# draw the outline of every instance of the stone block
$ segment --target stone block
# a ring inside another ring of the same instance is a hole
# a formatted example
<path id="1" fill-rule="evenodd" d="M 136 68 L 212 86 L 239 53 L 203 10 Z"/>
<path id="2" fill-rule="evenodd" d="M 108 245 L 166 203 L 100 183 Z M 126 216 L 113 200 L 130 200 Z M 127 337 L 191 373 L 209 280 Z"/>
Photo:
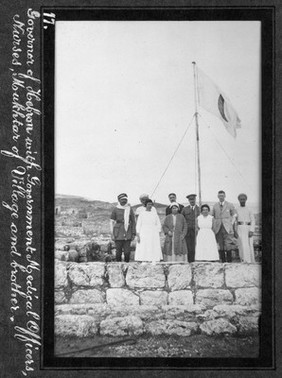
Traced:
<path id="1" fill-rule="evenodd" d="M 112 313 L 110 307 L 105 304 L 93 304 L 89 303 L 87 304 L 83 303 L 85 304 L 74 304 L 56 305 L 55 308 L 55 315 L 87 315 L 92 316 L 93 319 L 98 323 L 103 320 L 110 314 Z"/>
<path id="2" fill-rule="evenodd" d="M 111 313 L 111 310 L 109 306 L 105 303 L 97 303 L 93 304 L 88 304 L 86 308 L 87 310 L 87 314 L 92 316 L 98 319 L 102 320 Z"/>
<path id="3" fill-rule="evenodd" d="M 253 288 L 242 288 L 235 290 L 235 303 L 243 306 L 247 306 L 258 305 L 261 301 L 261 291 L 260 289 L 256 287 L 251 287 Z"/>
<path id="4" fill-rule="evenodd" d="M 233 302 L 233 297 L 232 293 L 228 290 L 220 289 L 201 289 L 196 292 L 195 304 L 203 305 L 209 307 L 213 307 L 220 304 L 232 304 Z"/>
<path id="5" fill-rule="evenodd" d="M 216 315 L 216 317 L 225 317 L 229 319 L 231 319 L 235 318 L 239 316 L 246 316 L 253 313 L 257 313 L 259 309 L 255 306 L 248 307 L 239 305 L 218 305 L 213 308 L 213 311 Z"/>
<path id="6" fill-rule="evenodd" d="M 148 289 L 153 288 L 164 288 L 165 284 L 165 276 L 164 271 L 162 265 L 140 264 L 136 263 L 129 266 L 127 272 L 126 277 L 126 281 L 127 285 L 131 288 L 144 288 Z"/>
<path id="7" fill-rule="evenodd" d="M 133 310 L 133 314 L 136 316 L 140 317 L 141 320 L 146 321 L 154 319 L 158 319 L 161 315 L 162 311 L 161 311 L 160 307 L 154 306 L 145 305 L 141 305 L 137 307 L 134 307 Z"/>
<path id="8" fill-rule="evenodd" d="M 224 273 L 223 264 L 219 263 L 197 263 L 193 264 L 193 276 L 195 284 L 197 287 L 210 288 L 219 288 L 223 287 L 224 283 Z"/>
<path id="9" fill-rule="evenodd" d="M 91 316 L 85 315 L 56 315 L 55 318 L 55 334 L 58 336 L 70 336 L 85 337 L 95 335 L 98 331 L 98 327 L 95 321 Z"/>
<path id="10" fill-rule="evenodd" d="M 244 335 L 248 335 L 259 332 L 259 317 L 255 316 L 248 316 L 244 317 L 241 317 L 239 318 L 237 323 L 236 323 L 238 330 L 239 334 Z"/>
<path id="11" fill-rule="evenodd" d="M 70 265 L 68 272 L 69 277 L 73 285 L 78 286 L 91 287 L 95 287 L 100 286 L 104 284 L 105 264 L 103 263 L 95 263 L 89 262 L 91 263 L 77 263 L 79 264 L 74 263 Z"/>
<path id="12" fill-rule="evenodd" d="M 84 304 L 66 304 L 64 305 L 56 305 L 54 309 L 55 309 L 55 315 L 85 315 L 87 314 L 87 310 Z"/>
<path id="13" fill-rule="evenodd" d="M 71 306 L 67 304 L 55 304 L 54 306 L 54 310 L 55 316 L 57 315 L 70 314 L 70 310 Z"/>
<path id="14" fill-rule="evenodd" d="M 169 292 L 168 301 L 169 305 L 177 306 L 180 305 L 188 305 L 193 304 L 193 295 L 191 290 L 182 290 L 178 291 L 174 291 L 170 293 Z"/>
<path id="15" fill-rule="evenodd" d="M 162 312 L 162 317 L 165 319 L 173 319 L 182 320 L 186 321 L 195 320 L 197 315 L 201 313 L 202 313 L 203 310 L 201 306 L 190 303 L 191 304 L 183 305 L 170 305 L 164 306 L 161 308 Z"/>
<path id="16" fill-rule="evenodd" d="M 192 273 L 191 266 L 187 264 L 183 265 L 173 265 L 169 267 L 168 280 L 167 278 L 168 284 L 168 285 L 171 291 L 186 289 L 190 287 L 192 278 Z"/>
<path id="17" fill-rule="evenodd" d="M 78 290 L 72 293 L 69 303 L 73 304 L 76 303 L 82 303 L 86 304 L 91 303 L 104 303 L 105 301 L 105 293 L 102 292 L 96 289 L 87 289 L 83 290 Z"/>
<path id="18" fill-rule="evenodd" d="M 113 306 L 138 306 L 139 304 L 139 296 L 135 294 L 129 290 L 125 289 L 118 289 L 112 288 L 114 289 L 108 289 L 106 292 L 106 298 L 108 305 Z"/>
<path id="19" fill-rule="evenodd" d="M 177 320 L 159 320 L 157 321 L 153 321 L 149 323 L 146 324 L 145 329 L 146 332 L 155 336 L 158 335 L 168 335 L 189 336 L 193 333 L 197 333 L 198 327 L 197 323 L 193 322 L 188 322 Z"/>
<path id="20" fill-rule="evenodd" d="M 55 304 L 63 304 L 67 302 L 67 301 L 64 291 L 60 290 L 55 290 L 54 295 Z"/>
<path id="21" fill-rule="evenodd" d="M 143 328 L 143 324 L 142 320 L 138 317 L 134 316 L 126 316 L 124 317 L 108 318 L 104 320 L 100 323 L 100 335 L 115 336 L 139 335 L 140 335 L 144 332 Z"/>
<path id="22" fill-rule="evenodd" d="M 141 305 L 154 306 L 162 306 L 167 304 L 168 302 L 168 293 L 164 291 L 157 290 L 153 291 L 151 291 L 147 290 L 149 291 L 144 291 L 140 293 L 140 301 Z"/>
<path id="23" fill-rule="evenodd" d="M 247 317 L 249 316 L 253 317 L 257 317 L 261 314 L 257 306 L 252 306 L 230 305 L 218 305 L 213 308 L 208 310 L 203 313 L 198 315 L 197 318 L 200 320 L 210 320 L 214 319 L 223 318 L 227 319 L 233 323 L 237 323 L 236 322 L 243 317 Z"/>
<path id="24" fill-rule="evenodd" d="M 254 287 L 252 286 L 261 287 L 261 264 L 247 264 L 242 263 L 238 264 L 225 264 L 225 276 L 226 286 L 232 288 Z"/>
<path id="25" fill-rule="evenodd" d="M 158 313 L 160 313 L 160 309 L 156 306 L 148 306 L 144 305 L 132 306 L 110 305 L 112 306 L 108 306 L 110 310 L 110 312 L 108 316 L 108 318 L 112 318 L 130 316 L 136 316 L 140 318 L 142 320 L 155 319 Z"/>
<path id="26" fill-rule="evenodd" d="M 55 279 L 55 289 L 64 288 L 68 287 L 67 270 L 66 266 L 67 267 L 66 263 L 55 260 L 55 273 L 54 271 Z"/>
<path id="27" fill-rule="evenodd" d="M 123 267 L 121 263 L 111 263 L 107 265 L 107 271 L 110 287 L 115 287 L 119 288 L 124 286 L 125 284 L 125 280 L 123 272 Z"/>
<path id="28" fill-rule="evenodd" d="M 227 319 L 220 318 L 218 319 L 217 319 L 206 321 L 200 325 L 200 329 L 202 333 L 210 336 L 224 334 L 234 334 L 237 332 L 237 328 L 228 321 Z"/>

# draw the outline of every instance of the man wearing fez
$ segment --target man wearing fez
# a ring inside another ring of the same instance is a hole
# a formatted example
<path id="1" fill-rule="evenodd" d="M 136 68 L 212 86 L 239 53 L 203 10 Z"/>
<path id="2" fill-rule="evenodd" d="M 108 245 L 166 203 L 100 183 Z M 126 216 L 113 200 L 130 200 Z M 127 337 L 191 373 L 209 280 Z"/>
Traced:
<path id="1" fill-rule="evenodd" d="M 170 193 L 168 196 L 170 203 L 170 205 L 166 207 L 166 216 L 170 214 L 171 214 L 172 210 L 171 208 L 171 204 L 176 203 L 177 203 L 177 197 L 175 193 Z M 184 207 L 184 206 L 178 203 L 179 207 L 179 212 L 180 214 Z"/>
<path id="2" fill-rule="evenodd" d="M 129 262 L 130 258 L 130 247 L 131 241 L 135 238 L 136 232 L 136 228 L 135 217 L 133 211 L 128 203 L 128 199 L 127 194 L 123 193 L 117 196 L 119 204 L 113 209 L 110 222 L 111 234 L 112 239 L 115 243 L 116 247 L 116 261 L 121 261 L 122 255 L 122 250 L 124 253 L 124 258 L 125 262 Z"/>
<path id="3" fill-rule="evenodd" d="M 239 248 L 239 255 L 242 262 L 253 263 L 255 262 L 253 240 L 253 236 L 255 228 L 255 220 L 254 216 L 252 212 L 246 205 L 247 195 L 241 192 L 238 197 L 239 202 L 240 206 L 236 208 L 236 224 L 238 240 Z"/>
<path id="4" fill-rule="evenodd" d="M 195 261 L 195 255 L 196 233 L 196 228 L 195 226 L 197 217 L 200 215 L 200 209 L 198 205 L 196 205 L 196 194 L 190 194 L 185 197 L 189 200 L 189 205 L 183 208 L 182 213 L 186 220 L 188 228 L 187 232 L 186 237 L 185 236 L 188 252 L 188 262 L 190 263 Z"/>
<path id="5" fill-rule="evenodd" d="M 232 262 L 232 252 L 236 247 L 234 240 L 234 231 L 235 209 L 232 203 L 225 201 L 226 193 L 222 190 L 218 192 L 218 197 L 219 201 L 213 206 L 212 215 L 214 218 L 214 224 L 213 228 L 215 233 L 217 242 L 219 246 L 219 256 L 222 262 Z"/>

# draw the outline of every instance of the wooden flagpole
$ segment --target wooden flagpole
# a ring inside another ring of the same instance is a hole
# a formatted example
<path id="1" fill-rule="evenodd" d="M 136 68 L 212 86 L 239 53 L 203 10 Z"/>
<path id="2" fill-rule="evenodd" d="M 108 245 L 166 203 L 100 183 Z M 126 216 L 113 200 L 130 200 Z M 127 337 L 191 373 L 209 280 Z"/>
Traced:
<path id="1" fill-rule="evenodd" d="M 201 196 L 201 175 L 200 158 L 200 154 L 199 137 L 199 133 L 198 114 L 198 106 L 197 97 L 198 99 L 197 84 L 196 65 L 196 63 L 192 61 L 194 73 L 194 91 L 195 107 L 195 111 L 196 131 L 196 137 L 197 155 L 197 159 L 198 177 L 198 181 L 199 201 L 199 205 L 201 208 L 202 203 Z"/>

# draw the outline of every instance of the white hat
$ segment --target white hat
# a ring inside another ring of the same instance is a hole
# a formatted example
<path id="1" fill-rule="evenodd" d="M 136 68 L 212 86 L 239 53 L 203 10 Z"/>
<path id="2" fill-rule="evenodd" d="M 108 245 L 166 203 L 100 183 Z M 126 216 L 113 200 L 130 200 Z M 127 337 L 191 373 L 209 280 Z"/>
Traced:
<path id="1" fill-rule="evenodd" d="M 175 206 L 179 208 L 180 207 L 178 203 L 177 202 L 173 202 L 170 204 L 170 208 L 173 208 L 171 207 Z"/>

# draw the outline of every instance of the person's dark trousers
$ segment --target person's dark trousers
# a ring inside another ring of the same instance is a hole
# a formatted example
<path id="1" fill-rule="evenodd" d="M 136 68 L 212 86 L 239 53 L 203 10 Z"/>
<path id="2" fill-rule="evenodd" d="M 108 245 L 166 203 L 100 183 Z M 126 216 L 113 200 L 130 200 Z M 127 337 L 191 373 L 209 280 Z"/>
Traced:
<path id="1" fill-rule="evenodd" d="M 228 260 L 228 255 L 226 251 L 226 238 L 228 235 L 228 234 L 223 225 L 222 223 L 221 226 L 217 234 L 216 235 L 216 240 L 219 246 L 219 256 L 222 263 L 227 262 Z"/>
<path id="2" fill-rule="evenodd" d="M 226 251 L 226 261 L 229 263 L 233 262 L 232 261 L 232 251 L 230 250 L 228 251 Z"/>
<path id="3" fill-rule="evenodd" d="M 125 262 L 129 262 L 130 258 L 130 248 L 131 240 L 117 240 L 115 241 L 116 249 L 116 261 L 121 262 L 122 260 L 122 251 L 124 251 L 124 258 Z"/>
<path id="4" fill-rule="evenodd" d="M 219 256 L 222 263 L 226 262 L 231 263 L 232 261 L 232 251 L 219 250 Z"/>
<path id="5" fill-rule="evenodd" d="M 195 229 L 193 228 L 188 228 L 188 230 L 185 238 L 186 240 L 187 247 L 188 251 L 188 262 L 191 263 L 195 261 L 195 239 L 196 241 Z"/>
<path id="6" fill-rule="evenodd" d="M 222 263 L 226 262 L 225 251 L 223 250 L 219 250 L 219 256 Z"/>
<path id="7" fill-rule="evenodd" d="M 226 262 L 231 263 L 232 261 L 232 251 L 229 251 L 219 250 L 219 256 L 222 263 Z"/>

